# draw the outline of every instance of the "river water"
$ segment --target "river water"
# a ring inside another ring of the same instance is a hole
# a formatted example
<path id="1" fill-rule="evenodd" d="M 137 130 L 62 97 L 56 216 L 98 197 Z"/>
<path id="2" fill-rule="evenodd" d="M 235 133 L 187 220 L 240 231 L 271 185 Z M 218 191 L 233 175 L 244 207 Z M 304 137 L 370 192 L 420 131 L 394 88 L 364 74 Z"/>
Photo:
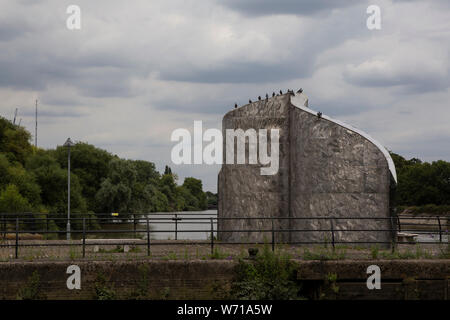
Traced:
<path id="1" fill-rule="evenodd" d="M 217 210 L 207 210 L 205 211 L 175 212 L 166 213 L 168 212 L 152 214 L 150 222 L 151 239 L 162 240 L 175 239 L 175 221 L 171 219 L 177 218 L 177 230 L 177 234 L 176 236 L 178 240 L 205 240 L 210 239 L 211 231 L 211 218 L 217 218 Z M 217 224 L 215 219 L 213 219 L 213 229 L 217 231 Z M 145 227 L 146 223 L 145 221 L 141 221 L 141 228 Z M 216 236 L 215 231 L 213 236 Z"/>
<path id="2" fill-rule="evenodd" d="M 150 234 L 151 239 L 162 240 L 206 240 L 211 238 L 211 218 L 213 218 L 213 229 L 217 231 L 217 225 L 216 220 L 217 214 L 217 210 L 206 210 L 207 211 L 171 212 L 161 212 L 153 213 L 149 216 Z M 433 232 L 425 234 L 408 229 L 408 233 L 417 233 L 416 241 L 421 243 L 428 242 L 440 242 L 439 234 Z M 146 238 L 146 219 L 140 219 L 137 229 L 139 230 L 138 235 L 141 238 Z M 107 229 L 131 229 L 132 223 L 122 226 L 118 225 L 113 225 L 103 226 Z M 442 242 L 447 243 L 449 239 L 448 231 L 443 230 L 442 235 Z M 110 237 L 124 237 L 129 238 L 133 234 L 111 234 Z M 177 218 L 177 226 L 175 226 L 175 218 Z M 215 231 L 213 236 L 217 236 Z M 174 231 L 177 227 L 177 232 Z"/>

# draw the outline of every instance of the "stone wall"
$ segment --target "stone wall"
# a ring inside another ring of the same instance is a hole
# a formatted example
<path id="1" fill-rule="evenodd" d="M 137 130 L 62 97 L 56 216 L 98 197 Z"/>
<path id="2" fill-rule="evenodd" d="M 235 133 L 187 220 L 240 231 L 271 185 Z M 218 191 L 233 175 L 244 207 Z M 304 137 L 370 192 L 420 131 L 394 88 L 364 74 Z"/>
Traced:
<path id="1" fill-rule="evenodd" d="M 95 288 L 101 289 L 98 281 L 100 274 L 106 281 L 106 285 L 117 299 L 208 299 L 220 299 L 226 296 L 226 290 L 232 282 L 236 274 L 237 261 L 220 260 L 164 261 L 150 260 L 146 261 L 78 261 L 18 262 L 0 263 L 0 300 L 20 298 L 20 292 L 31 285 L 30 278 L 34 272 L 39 275 L 38 292 L 39 298 L 53 300 L 84 299 L 99 299 Z M 353 260 L 331 261 L 311 261 L 291 260 L 297 264 L 297 278 L 304 297 L 310 299 L 399 299 L 449 299 L 450 287 L 450 273 L 449 260 Z M 70 265 L 78 265 L 81 270 L 81 290 L 69 290 L 65 284 L 69 275 L 65 272 Z M 381 270 L 381 290 L 368 290 L 366 283 L 368 275 L 366 269 L 371 265 L 378 265 Z M 331 274 L 335 275 L 338 292 L 327 290 L 326 281 Z"/>
<path id="2" fill-rule="evenodd" d="M 319 117 L 292 104 L 292 95 L 286 94 L 255 102 L 229 112 L 223 118 L 223 136 L 226 129 L 273 128 L 280 128 L 280 168 L 278 174 L 271 176 L 260 175 L 260 165 L 248 165 L 224 164 L 219 174 L 218 192 L 219 196 L 219 218 L 242 217 L 276 217 L 275 229 L 288 230 L 330 230 L 332 221 L 323 219 L 306 219 L 288 220 L 282 218 L 310 218 L 327 217 L 334 218 L 335 241 L 356 242 L 364 241 L 377 242 L 390 242 L 394 235 L 389 231 L 371 231 L 391 229 L 391 220 L 337 219 L 341 217 L 380 218 L 387 218 L 391 217 L 389 204 L 390 196 L 391 174 L 385 154 L 371 140 L 325 117 Z M 222 220 L 219 224 L 219 238 L 224 241 L 271 241 L 271 232 L 236 232 L 236 230 L 257 229 L 271 229 L 270 220 L 244 220 Z M 331 241 L 331 232 L 291 232 L 276 232 L 276 242 L 310 242 Z M 359 229 L 370 230 L 363 232 L 350 232 Z"/>
<path id="3" fill-rule="evenodd" d="M 92 300 L 99 299 L 99 291 L 107 290 L 112 293 L 116 299 L 134 299 L 138 298 L 153 299 L 211 299 L 215 283 L 230 282 L 232 278 L 235 265 L 232 261 L 205 261 L 201 260 L 185 261 L 151 261 L 104 261 L 28 262 L 0 263 L 0 300 L 9 299 L 20 299 L 21 292 L 24 288 L 32 287 L 30 279 L 35 271 L 39 276 L 38 283 L 40 298 L 52 300 L 68 300 L 75 299 Z M 70 275 L 65 272 L 70 265 L 78 265 L 81 270 L 81 290 L 68 290 L 66 283 L 67 279 Z"/>

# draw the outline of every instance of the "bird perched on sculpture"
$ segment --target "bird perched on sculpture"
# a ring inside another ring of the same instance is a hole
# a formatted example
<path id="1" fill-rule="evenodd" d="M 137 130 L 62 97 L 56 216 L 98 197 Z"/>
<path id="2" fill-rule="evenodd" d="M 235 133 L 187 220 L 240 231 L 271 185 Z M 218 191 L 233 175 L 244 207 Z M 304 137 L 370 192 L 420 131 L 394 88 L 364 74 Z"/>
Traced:
<path id="1" fill-rule="evenodd" d="M 317 116 L 319 119 L 322 118 L 322 113 L 319 111 L 317 114 Z"/>
<path id="2" fill-rule="evenodd" d="M 276 95 L 274 91 L 272 94 L 272 98 L 273 97 Z"/>
<path id="3" fill-rule="evenodd" d="M 239 107 L 238 106 L 236 102 L 235 104 L 235 108 Z"/>
<path id="4" fill-rule="evenodd" d="M 283 93 L 282 90 L 279 91 L 280 95 L 284 94 Z"/>
<path id="5" fill-rule="evenodd" d="M 250 98 L 249 101 L 250 105 L 252 102 L 252 100 Z"/>
<path id="6" fill-rule="evenodd" d="M 258 100 L 261 101 L 261 96 L 258 96 Z"/>
<path id="7" fill-rule="evenodd" d="M 266 96 L 266 101 L 269 97 L 269 96 L 266 92 L 265 98 Z"/>
<path id="8" fill-rule="evenodd" d="M 303 89 L 301 88 L 296 92 L 298 93 L 302 93 L 303 91 Z"/>

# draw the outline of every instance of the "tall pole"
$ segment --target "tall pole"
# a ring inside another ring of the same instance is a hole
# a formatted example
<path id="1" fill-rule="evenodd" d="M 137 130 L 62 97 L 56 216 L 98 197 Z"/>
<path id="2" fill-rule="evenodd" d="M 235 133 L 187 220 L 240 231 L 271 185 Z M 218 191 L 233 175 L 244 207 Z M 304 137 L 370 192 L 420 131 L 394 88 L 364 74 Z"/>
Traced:
<path id="1" fill-rule="evenodd" d="M 70 236 L 70 194 L 71 196 L 70 189 L 70 147 L 74 145 L 70 138 L 68 138 L 64 144 L 63 146 L 66 147 L 68 147 L 68 201 L 67 220 L 67 240 L 69 241 L 71 237 Z"/>
<path id="2" fill-rule="evenodd" d="M 71 238 L 70 233 L 70 194 L 70 143 L 68 146 L 68 208 L 67 227 L 67 238 L 68 242 Z"/>
<path id="3" fill-rule="evenodd" d="M 38 101 L 36 98 L 35 111 L 35 146 L 37 149 L 37 111 L 38 113 L 37 108 Z"/>

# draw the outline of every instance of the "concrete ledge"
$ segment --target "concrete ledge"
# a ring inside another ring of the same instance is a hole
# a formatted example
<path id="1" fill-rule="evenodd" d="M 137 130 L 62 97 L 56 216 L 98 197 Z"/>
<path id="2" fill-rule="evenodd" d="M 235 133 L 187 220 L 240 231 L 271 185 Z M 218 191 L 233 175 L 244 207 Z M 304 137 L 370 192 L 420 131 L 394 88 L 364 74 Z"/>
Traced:
<path id="1" fill-rule="evenodd" d="M 381 269 L 382 279 L 387 280 L 400 280 L 409 278 L 434 280 L 437 279 L 446 279 L 450 277 L 450 259 L 444 260 L 362 260 L 358 261 L 352 260 L 324 261 L 298 261 L 298 278 L 308 280 L 323 280 L 326 275 L 332 273 L 336 274 L 338 279 L 343 280 L 367 280 L 367 275 L 366 270 L 369 265 L 378 265 Z"/>

